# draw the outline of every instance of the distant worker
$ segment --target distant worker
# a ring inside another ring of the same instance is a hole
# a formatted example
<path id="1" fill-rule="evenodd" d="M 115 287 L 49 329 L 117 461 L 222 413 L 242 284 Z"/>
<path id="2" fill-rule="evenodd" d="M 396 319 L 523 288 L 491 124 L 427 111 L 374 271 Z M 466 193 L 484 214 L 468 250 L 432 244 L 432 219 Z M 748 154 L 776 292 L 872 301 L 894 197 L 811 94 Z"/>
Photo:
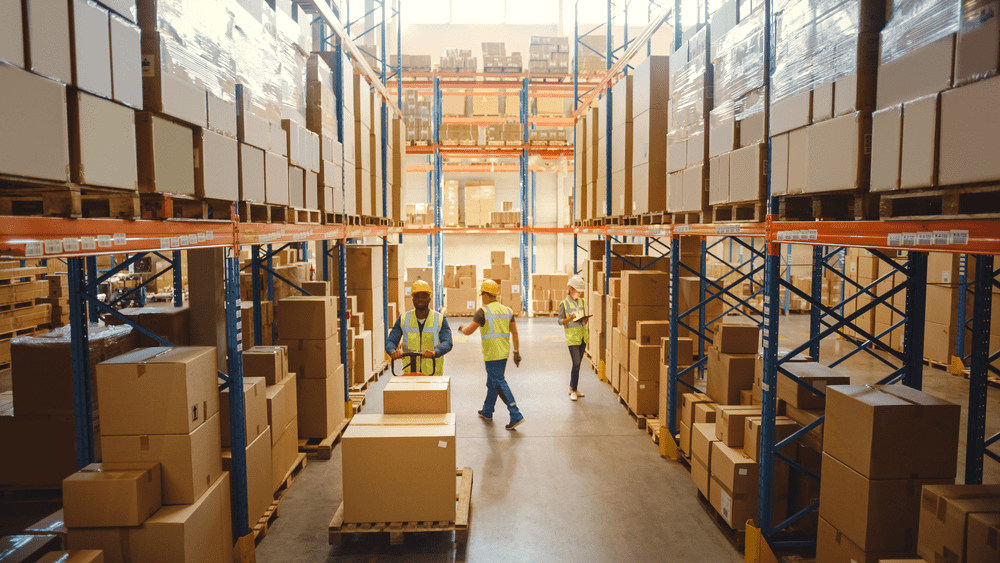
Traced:
<path id="1" fill-rule="evenodd" d="M 510 422 L 504 427 L 508 430 L 513 430 L 524 421 L 524 417 L 519 410 L 505 378 L 505 371 L 510 350 L 510 340 L 513 339 L 513 358 L 515 365 L 519 367 L 521 359 L 519 352 L 519 338 L 512 310 L 498 302 L 499 287 L 494 280 L 484 280 L 480 289 L 483 306 L 476 311 L 472 323 L 459 327 L 459 331 L 468 337 L 479 327 L 481 334 L 483 353 L 487 375 L 487 392 L 483 409 L 478 411 L 478 415 L 485 420 L 492 421 L 495 404 L 498 396 L 507 407 L 510 415 Z"/>
<path id="2" fill-rule="evenodd" d="M 584 356 L 588 339 L 588 331 L 586 325 L 588 318 L 585 313 L 586 305 L 582 296 L 587 284 L 581 276 L 574 276 L 569 280 L 567 289 L 568 295 L 559 305 L 558 319 L 560 324 L 564 326 L 565 335 L 572 361 L 569 396 L 573 402 L 585 396 L 578 388 L 580 367 Z"/>
<path id="3" fill-rule="evenodd" d="M 451 331 L 446 316 L 430 309 L 431 291 L 430 285 L 420 279 L 411 285 L 411 297 L 414 309 L 400 315 L 389 334 L 385 346 L 385 350 L 393 360 L 401 358 L 404 352 L 421 353 L 424 359 L 419 361 L 420 366 L 414 366 L 413 372 L 420 372 L 426 375 L 439 376 L 443 374 L 443 356 L 451 350 L 453 346 Z M 406 338 L 400 351 L 400 340 L 405 331 Z"/>

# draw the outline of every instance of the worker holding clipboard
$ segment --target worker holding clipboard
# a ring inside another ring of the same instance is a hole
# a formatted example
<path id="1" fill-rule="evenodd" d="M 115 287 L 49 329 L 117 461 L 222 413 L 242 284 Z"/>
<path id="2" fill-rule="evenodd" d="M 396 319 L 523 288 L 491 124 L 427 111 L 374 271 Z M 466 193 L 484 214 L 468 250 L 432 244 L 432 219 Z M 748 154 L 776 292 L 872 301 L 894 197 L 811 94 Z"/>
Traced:
<path id="1" fill-rule="evenodd" d="M 586 304 L 583 298 L 583 293 L 586 287 L 586 283 L 581 276 L 574 276 L 569 280 L 567 290 L 568 296 L 560 303 L 559 308 L 558 320 L 563 326 L 572 361 L 569 396 L 572 401 L 576 401 L 585 395 L 578 390 L 580 367 L 584 356 L 588 338 L 588 332 L 586 323 L 590 316 L 586 314 Z"/>

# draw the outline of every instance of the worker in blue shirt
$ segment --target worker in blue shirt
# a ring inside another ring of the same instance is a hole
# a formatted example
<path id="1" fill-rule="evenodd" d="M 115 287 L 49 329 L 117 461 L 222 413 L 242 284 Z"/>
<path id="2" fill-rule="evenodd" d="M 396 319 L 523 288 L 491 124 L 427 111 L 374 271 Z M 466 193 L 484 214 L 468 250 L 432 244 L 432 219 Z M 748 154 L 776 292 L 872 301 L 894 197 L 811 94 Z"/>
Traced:
<path id="1" fill-rule="evenodd" d="M 443 355 L 451 351 L 453 345 L 450 327 L 444 315 L 430 308 L 431 288 L 425 281 L 417 280 L 411 287 L 411 297 L 414 308 L 402 314 L 396 321 L 386 341 L 385 350 L 393 360 L 398 359 L 406 352 L 421 353 L 424 359 L 420 361 L 418 369 L 411 369 L 411 372 L 419 372 L 429 376 L 443 375 Z M 399 345 L 405 331 L 406 337 L 401 350 Z"/>

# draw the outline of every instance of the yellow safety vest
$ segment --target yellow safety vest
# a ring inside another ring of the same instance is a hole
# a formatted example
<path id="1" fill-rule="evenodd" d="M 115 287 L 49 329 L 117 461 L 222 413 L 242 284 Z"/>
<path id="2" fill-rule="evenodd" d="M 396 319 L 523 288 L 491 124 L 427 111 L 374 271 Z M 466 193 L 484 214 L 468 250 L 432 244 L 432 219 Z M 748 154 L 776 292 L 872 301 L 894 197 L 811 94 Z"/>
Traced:
<path id="1" fill-rule="evenodd" d="M 564 326 L 565 337 L 569 346 L 579 345 L 588 341 L 588 333 L 586 325 L 582 323 L 571 322 L 570 324 Z M 575 301 L 568 297 L 559 305 L 564 308 L 566 317 L 572 318 L 578 312 L 584 313 L 585 307 L 585 303 L 582 297 Z"/>
<path id="2" fill-rule="evenodd" d="M 506 360 L 509 354 L 510 348 L 509 338 L 510 334 L 510 326 L 513 316 L 513 310 L 495 301 L 482 307 L 485 317 L 485 324 L 480 329 L 484 359 L 485 361 Z"/>
<path id="3" fill-rule="evenodd" d="M 399 325 L 406 335 L 404 350 L 417 353 L 427 350 L 434 350 L 441 343 L 439 334 L 443 321 L 443 315 L 430 309 L 424 325 L 422 333 L 418 325 L 418 320 L 412 309 L 399 317 Z M 443 375 L 443 357 L 438 357 L 434 360 L 424 358 L 418 362 L 420 371 L 426 375 Z M 403 365 L 408 365 L 405 361 Z"/>

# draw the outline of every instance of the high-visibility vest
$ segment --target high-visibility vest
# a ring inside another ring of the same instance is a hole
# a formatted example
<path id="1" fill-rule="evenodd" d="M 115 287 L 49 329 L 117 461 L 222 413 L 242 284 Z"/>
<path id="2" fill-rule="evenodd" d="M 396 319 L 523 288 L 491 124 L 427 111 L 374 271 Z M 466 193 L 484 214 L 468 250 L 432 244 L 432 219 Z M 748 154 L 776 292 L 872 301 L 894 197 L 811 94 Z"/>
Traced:
<path id="1" fill-rule="evenodd" d="M 482 307 L 485 317 L 485 323 L 480 329 L 484 357 L 484 361 L 504 360 L 508 357 L 510 349 L 510 325 L 513 318 L 513 310 L 495 301 Z"/>
<path id="2" fill-rule="evenodd" d="M 439 313 L 429 309 L 424 325 L 423 331 L 420 330 L 415 312 L 411 310 L 400 316 L 399 325 L 406 335 L 405 346 L 406 351 L 418 353 L 427 350 L 434 350 L 440 343 L 440 332 L 444 317 Z M 443 357 L 439 357 L 434 360 L 424 358 L 418 362 L 419 371 L 427 375 L 443 375 Z"/>
<path id="3" fill-rule="evenodd" d="M 582 344 L 587 342 L 588 338 L 587 326 L 582 323 L 572 322 L 564 327 L 565 336 L 568 345 L 573 346 Z M 568 297 L 560 303 L 560 307 L 564 308 L 566 317 L 571 318 L 578 312 L 583 313 L 585 309 L 585 303 L 582 297 L 575 301 Z"/>

